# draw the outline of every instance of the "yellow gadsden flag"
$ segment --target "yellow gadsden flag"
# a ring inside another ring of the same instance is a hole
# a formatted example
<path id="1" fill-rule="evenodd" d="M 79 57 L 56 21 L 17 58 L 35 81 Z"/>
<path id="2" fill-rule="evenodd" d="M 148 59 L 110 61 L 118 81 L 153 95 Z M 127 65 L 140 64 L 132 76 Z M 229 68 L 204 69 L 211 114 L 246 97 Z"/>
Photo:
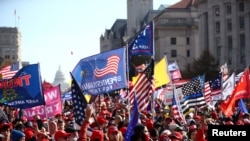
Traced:
<path id="1" fill-rule="evenodd" d="M 168 58 L 164 57 L 155 65 L 154 71 L 155 83 L 155 88 L 159 87 L 163 85 L 165 85 L 169 83 L 170 83 L 170 78 L 168 74 L 168 66 L 167 59 Z"/>

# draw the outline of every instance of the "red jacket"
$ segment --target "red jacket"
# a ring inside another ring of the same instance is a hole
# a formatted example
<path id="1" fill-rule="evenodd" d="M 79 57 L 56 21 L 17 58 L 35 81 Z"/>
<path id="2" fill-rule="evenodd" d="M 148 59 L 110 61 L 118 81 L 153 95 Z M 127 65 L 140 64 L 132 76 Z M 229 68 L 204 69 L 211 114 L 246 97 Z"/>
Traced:
<path id="1" fill-rule="evenodd" d="M 205 134 L 204 131 L 205 133 L 204 129 L 198 129 L 197 132 L 196 137 L 196 141 L 207 141 L 206 136 L 205 138 Z"/>

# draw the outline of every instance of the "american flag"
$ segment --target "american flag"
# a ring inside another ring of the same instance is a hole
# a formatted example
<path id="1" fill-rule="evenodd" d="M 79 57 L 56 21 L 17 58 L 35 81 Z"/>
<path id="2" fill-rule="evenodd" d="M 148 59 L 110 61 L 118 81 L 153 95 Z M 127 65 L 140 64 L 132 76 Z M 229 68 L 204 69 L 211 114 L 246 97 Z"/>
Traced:
<path id="1" fill-rule="evenodd" d="M 0 74 L 2 75 L 2 79 L 10 79 L 11 78 L 18 72 L 19 68 L 19 62 L 17 62 L 11 65 L 9 65 L 0 70 Z"/>
<path id="2" fill-rule="evenodd" d="M 211 90 L 209 82 L 207 82 L 205 83 L 204 94 L 205 100 L 208 105 L 209 101 L 210 103 L 212 99 L 211 96 Z"/>
<path id="3" fill-rule="evenodd" d="M 194 108 L 207 105 L 206 104 L 205 99 L 202 92 L 203 88 L 202 87 L 202 81 L 199 76 L 198 78 L 194 79 L 188 83 L 183 85 L 182 88 L 183 97 L 183 101 L 181 103 L 182 108 L 184 115 L 187 111 L 188 113 L 189 108 Z"/>
<path id="4" fill-rule="evenodd" d="M 137 81 L 131 91 L 129 92 L 128 97 L 129 100 L 132 105 L 134 101 L 134 94 L 136 94 L 136 98 L 137 96 L 139 110 L 143 111 L 147 106 L 149 101 L 149 97 L 150 99 L 153 94 L 154 90 L 154 81 L 153 77 L 154 73 L 154 62 L 153 58 L 151 62 L 143 72 L 139 74 Z"/>
<path id="5" fill-rule="evenodd" d="M 85 111 L 84 111 L 87 106 L 87 102 L 81 90 L 73 76 L 72 77 L 72 82 L 71 87 L 72 97 L 73 111 L 73 115 L 75 119 L 75 122 L 80 126 L 81 126 L 83 121 L 85 117 Z"/>
<path id="6" fill-rule="evenodd" d="M 115 55 L 111 56 L 106 60 L 108 61 L 98 60 L 97 59 L 96 66 L 98 68 L 95 68 L 94 73 L 95 76 L 98 77 L 103 77 L 103 76 L 111 73 L 112 74 L 117 74 L 119 62 L 120 61 L 120 57 Z"/>
<path id="7" fill-rule="evenodd" d="M 212 100 L 213 98 L 212 97 L 216 96 L 222 93 L 222 74 L 220 73 L 217 77 L 205 83 L 204 95 L 206 103 L 209 104 Z"/>
<path id="8" fill-rule="evenodd" d="M 209 84 L 211 89 L 211 96 L 214 96 L 222 93 L 222 74 L 220 73 L 216 78 L 210 81 L 209 80 Z"/>

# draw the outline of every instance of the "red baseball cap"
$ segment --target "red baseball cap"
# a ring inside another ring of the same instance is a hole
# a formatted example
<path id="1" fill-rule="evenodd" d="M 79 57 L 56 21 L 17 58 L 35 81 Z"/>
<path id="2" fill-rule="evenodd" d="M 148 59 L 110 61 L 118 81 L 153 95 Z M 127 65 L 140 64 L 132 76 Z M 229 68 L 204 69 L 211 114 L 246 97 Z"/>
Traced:
<path id="1" fill-rule="evenodd" d="M 124 136 L 126 133 L 127 128 L 128 127 L 124 126 L 120 128 L 120 130 Z"/>
<path id="2" fill-rule="evenodd" d="M 59 130 L 55 133 L 54 137 L 56 140 L 60 138 L 63 138 L 68 137 L 72 134 L 66 132 L 63 130 Z"/>
<path id="3" fill-rule="evenodd" d="M 179 132 L 172 132 L 169 136 L 172 140 L 172 138 L 175 139 L 182 140 L 183 137 L 181 133 Z"/>
<path id="4" fill-rule="evenodd" d="M 98 124 L 104 124 L 108 122 L 104 117 L 100 116 L 96 118 L 98 119 L 97 120 Z"/>
<path id="5" fill-rule="evenodd" d="M 91 140 L 99 139 L 99 141 L 104 141 L 104 135 L 102 131 L 98 130 L 94 130 L 92 131 Z"/>
<path id="6" fill-rule="evenodd" d="M 6 127 L 9 128 L 11 127 L 11 123 L 3 122 L 5 123 L 2 123 L 0 124 L 0 128 Z"/>

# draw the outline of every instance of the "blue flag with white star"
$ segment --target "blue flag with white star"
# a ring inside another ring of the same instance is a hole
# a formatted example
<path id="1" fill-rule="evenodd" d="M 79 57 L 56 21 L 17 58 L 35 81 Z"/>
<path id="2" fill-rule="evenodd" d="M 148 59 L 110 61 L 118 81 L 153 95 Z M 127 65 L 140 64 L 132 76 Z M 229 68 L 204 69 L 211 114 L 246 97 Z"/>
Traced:
<path id="1" fill-rule="evenodd" d="M 129 51 L 130 55 L 144 55 L 153 56 L 154 54 L 154 23 L 152 20 L 150 23 L 145 26 L 135 38 L 129 45 Z"/>

